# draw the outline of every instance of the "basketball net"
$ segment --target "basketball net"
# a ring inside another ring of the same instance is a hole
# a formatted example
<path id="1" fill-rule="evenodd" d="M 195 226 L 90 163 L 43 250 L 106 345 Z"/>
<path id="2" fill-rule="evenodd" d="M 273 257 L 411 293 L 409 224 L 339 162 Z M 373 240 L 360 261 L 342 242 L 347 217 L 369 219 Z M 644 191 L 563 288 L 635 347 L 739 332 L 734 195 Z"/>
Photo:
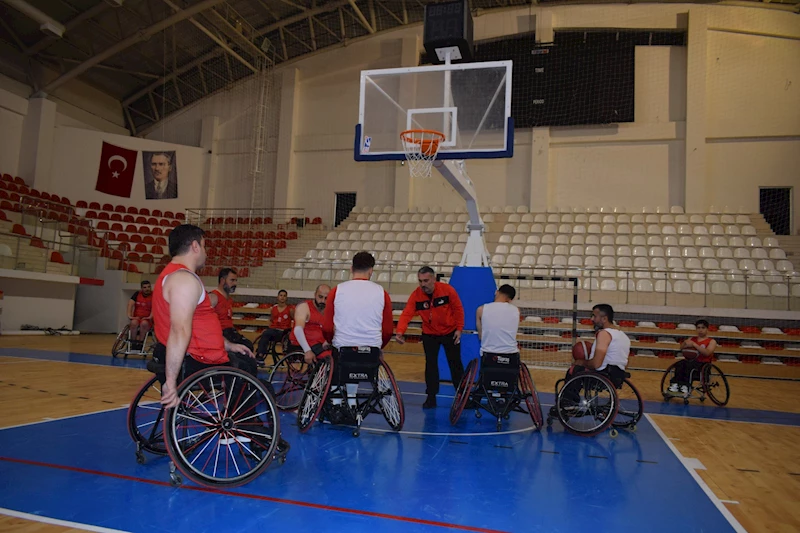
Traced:
<path id="1" fill-rule="evenodd" d="M 439 131 L 429 130 L 415 129 L 417 130 L 408 130 L 401 133 L 401 138 L 406 157 L 409 167 L 410 174 L 412 178 L 427 178 L 431 176 L 432 166 L 437 156 L 440 144 L 445 139 L 445 135 Z"/>

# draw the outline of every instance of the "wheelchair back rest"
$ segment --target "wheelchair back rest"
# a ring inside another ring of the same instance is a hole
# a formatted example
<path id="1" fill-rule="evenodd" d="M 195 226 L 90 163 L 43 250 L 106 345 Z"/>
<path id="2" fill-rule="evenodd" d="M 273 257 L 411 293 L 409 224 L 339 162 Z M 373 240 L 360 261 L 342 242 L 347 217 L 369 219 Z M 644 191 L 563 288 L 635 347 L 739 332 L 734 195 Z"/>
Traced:
<path id="1" fill-rule="evenodd" d="M 517 387 L 517 383 L 520 369 L 520 358 L 519 353 L 511 354 L 504 354 L 484 353 L 481 360 L 482 384 L 488 390 L 504 391 L 513 390 Z"/>
<path id="2" fill-rule="evenodd" d="M 380 360 L 381 350 L 377 348 L 365 347 L 358 347 L 354 348 L 343 348 L 338 351 L 337 384 L 349 383 L 372 382 L 376 381 L 378 368 L 380 365 Z"/>

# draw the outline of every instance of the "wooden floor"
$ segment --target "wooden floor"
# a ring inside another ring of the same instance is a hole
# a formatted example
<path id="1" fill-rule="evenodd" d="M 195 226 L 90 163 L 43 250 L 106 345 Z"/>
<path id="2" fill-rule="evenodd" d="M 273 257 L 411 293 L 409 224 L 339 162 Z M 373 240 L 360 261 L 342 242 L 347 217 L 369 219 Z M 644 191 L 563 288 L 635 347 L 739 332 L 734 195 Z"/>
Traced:
<path id="1" fill-rule="evenodd" d="M 800 531 L 800 455 L 795 451 L 800 439 L 800 427 L 720 421 L 682 417 L 654 415 L 653 419 L 684 456 L 698 459 L 706 468 L 699 473 L 720 500 L 738 502 L 725 505 L 749 532 L 779 532 Z M 7 357 L 0 359 L 0 427 L 5 427 L 121 407 L 128 404 L 139 387 L 150 375 L 147 371 L 123 368 Z M 731 407 L 800 413 L 800 382 L 731 378 Z M 85 335 L 72 337 L 16 337 L 0 336 L 0 348 L 23 348 L 108 355 L 113 339 L 112 335 Z M 424 381 L 424 357 L 387 353 L 385 357 L 400 381 Z M 0 531 L 49 532 L 78 531 L 68 527 L 38 523 L 0 514 Z M 632 379 L 646 400 L 660 401 L 660 372 L 633 372 Z M 532 373 L 539 391 L 551 392 L 557 379 L 563 376 L 563 369 L 555 370 L 533 369 Z M 676 530 L 680 529 L 680 515 L 675 515 Z"/>

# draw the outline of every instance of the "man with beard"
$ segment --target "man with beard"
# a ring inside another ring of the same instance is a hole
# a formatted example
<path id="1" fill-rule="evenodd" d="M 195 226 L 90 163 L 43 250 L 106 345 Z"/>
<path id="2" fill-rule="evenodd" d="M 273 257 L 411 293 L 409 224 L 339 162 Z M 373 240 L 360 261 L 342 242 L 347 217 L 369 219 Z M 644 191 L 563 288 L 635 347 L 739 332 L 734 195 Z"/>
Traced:
<path id="1" fill-rule="evenodd" d="M 152 322 L 152 287 L 150 282 L 146 280 L 141 282 L 140 286 L 140 290 L 134 293 L 128 303 L 127 315 L 130 321 L 130 332 L 132 343 L 132 349 L 141 349 L 144 338 L 147 333 L 151 328 Z"/>
<path id="2" fill-rule="evenodd" d="M 246 346 L 252 351 L 253 349 L 253 343 L 238 332 L 233 324 L 232 301 L 231 295 L 235 292 L 238 282 L 238 276 L 236 271 L 231 268 L 222 268 L 218 275 L 218 288 L 209 293 L 211 304 L 218 316 L 224 337 L 229 341 L 235 344 L 240 344 Z"/>
<path id="3" fill-rule="evenodd" d="M 596 334 L 588 359 L 575 360 L 571 374 L 587 370 L 593 370 L 607 375 L 617 387 L 624 380 L 631 344 L 630 340 L 624 332 L 616 328 L 614 324 L 614 310 L 609 304 L 598 304 L 593 307 L 592 320 Z"/>
<path id="4" fill-rule="evenodd" d="M 304 359 L 307 364 L 313 363 L 316 358 L 323 358 L 331 355 L 330 345 L 324 339 L 322 328 L 328 295 L 331 289 L 328 285 L 321 284 L 317 287 L 314 294 L 314 299 L 298 304 L 294 311 L 295 326 L 290 335 L 291 345 L 300 346 L 304 353 Z"/>

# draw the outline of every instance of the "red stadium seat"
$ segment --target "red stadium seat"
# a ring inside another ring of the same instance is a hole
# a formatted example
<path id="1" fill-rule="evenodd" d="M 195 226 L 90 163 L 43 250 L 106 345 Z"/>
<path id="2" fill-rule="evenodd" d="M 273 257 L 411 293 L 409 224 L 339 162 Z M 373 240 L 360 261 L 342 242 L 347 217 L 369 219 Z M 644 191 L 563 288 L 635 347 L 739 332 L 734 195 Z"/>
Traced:
<path id="1" fill-rule="evenodd" d="M 278 240 L 275 246 L 276 249 L 284 249 L 288 246 L 287 245 L 286 241 L 282 240 L 279 241 Z"/>
<path id="2" fill-rule="evenodd" d="M 141 260 L 142 262 L 147 263 L 153 263 L 154 261 L 154 256 L 148 253 L 142 255 Z"/>
<path id="3" fill-rule="evenodd" d="M 110 204 L 107 203 L 102 205 L 102 210 L 112 212 L 114 211 L 114 206 Z"/>
<path id="4" fill-rule="evenodd" d="M 88 218 L 93 219 L 98 218 L 98 214 L 94 211 L 92 210 L 88 210 L 86 213 L 85 217 Z"/>
<path id="5" fill-rule="evenodd" d="M 62 197 L 61 199 L 61 203 L 68 206 L 71 206 L 72 204 L 69 198 L 65 197 Z"/>
<path id="6" fill-rule="evenodd" d="M 125 227 L 125 231 L 128 233 L 136 233 L 138 232 L 138 228 L 134 225 L 133 224 L 129 224 Z"/>
<path id="7" fill-rule="evenodd" d="M 761 329 L 759 327 L 753 326 L 744 326 L 740 327 L 740 329 L 743 333 L 747 333 L 756 334 L 761 333 Z"/>
<path id="8" fill-rule="evenodd" d="M 152 216 L 155 217 L 159 217 L 163 216 L 163 215 L 162 211 L 158 209 L 154 209 L 151 213 Z"/>
<path id="9" fill-rule="evenodd" d="M 140 261 L 140 257 L 138 253 L 134 252 L 129 252 L 128 255 L 128 260 L 131 261 L 138 262 Z"/>
<path id="10" fill-rule="evenodd" d="M 279 239 L 286 239 L 287 237 L 287 235 L 285 231 L 278 231 L 276 234 L 276 238 Z"/>
<path id="11" fill-rule="evenodd" d="M 147 208 L 140 208 L 139 210 L 139 214 L 145 216 L 150 216 L 151 214 L 149 209 Z"/>
<path id="12" fill-rule="evenodd" d="M 627 320 L 621 320 L 619 323 L 620 327 L 625 327 L 632 328 L 636 327 L 636 323 L 635 321 Z"/>
<path id="13" fill-rule="evenodd" d="M 151 232 L 149 226 L 144 225 L 139 227 L 139 233 L 144 234 L 150 234 Z"/>
<path id="14" fill-rule="evenodd" d="M 151 248 L 151 252 L 155 255 L 163 255 L 164 251 L 161 245 L 152 245 Z"/>
<path id="15" fill-rule="evenodd" d="M 19 185 L 24 185 L 25 183 L 25 181 L 21 178 L 18 176 L 17 175 L 14 179 L 14 183 L 18 184 Z"/>
<path id="16" fill-rule="evenodd" d="M 161 219 L 160 223 L 158 224 L 162 227 L 170 227 L 170 224 L 169 220 L 165 219 Z"/>
<path id="17" fill-rule="evenodd" d="M 137 224 L 147 224 L 147 218 L 143 216 L 137 216 L 134 221 Z"/>
<path id="18" fill-rule="evenodd" d="M 68 264 L 64 259 L 61 253 L 56 251 L 52 251 L 50 257 L 50 261 L 55 263 L 62 264 Z"/>
<path id="19" fill-rule="evenodd" d="M 312 220 L 311 224 L 318 225 L 318 224 L 322 224 L 322 220 L 321 217 L 316 217 Z"/>
<path id="20" fill-rule="evenodd" d="M 46 249 L 46 247 L 43 242 L 40 238 L 33 236 L 35 237 L 31 237 L 30 242 L 29 244 L 33 247 L 42 248 L 42 249 Z"/>
<path id="21" fill-rule="evenodd" d="M 289 232 L 286 237 L 289 240 L 294 240 L 298 239 L 298 233 L 293 231 L 291 232 Z"/>
<path id="22" fill-rule="evenodd" d="M 138 210 L 137 208 L 133 206 L 129 206 L 127 209 L 127 213 L 132 214 L 138 214 Z"/>
<path id="23" fill-rule="evenodd" d="M 186 220 L 185 215 L 184 213 L 180 212 L 178 213 L 176 213 L 175 218 L 180 221 L 184 221 Z"/>
<path id="24" fill-rule="evenodd" d="M 158 226 L 159 222 L 157 221 L 159 220 L 154 217 L 148 217 L 145 223 L 151 226 Z"/>
<path id="25" fill-rule="evenodd" d="M 101 210 L 102 209 L 100 204 L 97 202 L 90 202 L 88 206 L 89 209 Z"/>
<path id="26" fill-rule="evenodd" d="M 117 237 L 119 238 L 117 239 L 123 243 L 127 243 L 129 240 L 129 235 L 128 235 L 125 233 L 119 233 Z"/>
<path id="27" fill-rule="evenodd" d="M 1 202 L 0 200 L 0 209 L 11 211 L 15 210 L 13 206 L 10 202 L 6 200 L 2 200 Z"/>
<path id="28" fill-rule="evenodd" d="M 102 211 L 98 213 L 96 218 L 100 220 L 110 220 L 110 217 L 108 212 Z"/>
<path id="29" fill-rule="evenodd" d="M 252 224 L 255 226 L 262 225 L 263 223 L 263 218 L 261 217 L 255 217 L 254 219 L 253 217 Z"/>
<path id="30" fill-rule="evenodd" d="M 543 319 L 543 323 L 550 324 L 556 324 L 560 322 L 560 319 L 557 317 L 546 317 Z"/>
<path id="31" fill-rule="evenodd" d="M 165 267 L 164 265 L 160 265 L 156 267 L 155 272 L 156 275 L 160 275 L 163 271 Z"/>
<path id="32" fill-rule="evenodd" d="M 11 233 L 14 234 L 19 235 L 26 236 L 28 235 L 23 225 L 18 224 L 14 224 L 12 227 Z"/>
<path id="33" fill-rule="evenodd" d="M 112 232 L 107 232 L 104 238 L 108 241 L 116 241 L 117 239 L 116 233 Z M 80 231 L 82 229 L 86 230 L 84 229 L 86 228 L 78 228 L 78 234 L 81 234 Z"/>
<path id="34" fill-rule="evenodd" d="M 18 192 L 18 186 L 12 183 L 9 183 L 7 186 L 7 190 L 10 191 L 14 192 Z"/>
<path id="35" fill-rule="evenodd" d="M 123 220 L 122 215 L 118 213 L 110 213 L 109 217 L 111 221 L 113 221 L 122 222 Z"/>
<path id="36" fill-rule="evenodd" d="M 126 213 L 127 211 L 125 206 L 121 205 L 117 205 L 114 209 L 115 212 L 120 213 Z"/>
<path id="37" fill-rule="evenodd" d="M 124 229 L 121 223 L 112 223 L 111 228 L 109 228 L 113 231 L 118 232 L 124 231 Z"/>
<path id="38" fill-rule="evenodd" d="M 10 174 L 4 173 L 2 176 L 2 180 L 5 182 L 13 182 L 13 178 Z"/>
<path id="39" fill-rule="evenodd" d="M 4 211 L 0 210 L 0 220 L 4 221 L 8 221 L 7 217 L 6 216 Z"/>
<path id="40" fill-rule="evenodd" d="M 234 224 L 236 223 L 236 219 L 233 217 L 228 217 L 224 219 L 224 224 Z"/>
<path id="41" fill-rule="evenodd" d="M 104 230 L 106 231 L 110 229 L 109 226 L 108 222 L 104 221 L 99 221 L 96 226 L 97 230 Z"/>
<path id="42" fill-rule="evenodd" d="M 51 199 L 51 195 L 49 193 L 45 192 L 41 192 L 40 197 L 41 199 L 50 201 L 49 200 Z M 20 187 L 18 191 L 18 192 L 22 192 L 22 189 L 28 190 L 27 187 Z"/>
<path id="43" fill-rule="evenodd" d="M 134 215 L 126 214 L 122 216 L 122 221 L 126 223 L 134 223 L 135 221 Z"/>
<path id="44" fill-rule="evenodd" d="M 151 235 L 157 236 L 162 235 L 164 235 L 164 231 L 160 228 L 156 227 L 158 228 L 152 228 L 151 231 Z"/>
<path id="45" fill-rule="evenodd" d="M 126 270 L 130 273 L 140 273 L 140 272 L 137 266 L 133 263 L 129 263 Z"/>
<path id="46" fill-rule="evenodd" d="M 173 220 L 171 224 L 169 224 L 173 227 L 176 227 L 182 224 L 181 223 L 181 222 L 177 220 Z"/>
<path id="47" fill-rule="evenodd" d="M 146 235 L 145 237 L 144 235 L 142 242 L 147 245 L 151 245 L 155 244 L 155 240 L 152 236 L 148 235 Z"/>
<path id="48" fill-rule="evenodd" d="M 155 242 L 155 244 L 163 246 L 167 246 L 167 240 L 163 237 L 156 237 Z"/>
<path id="49" fill-rule="evenodd" d="M 138 234 L 134 234 L 130 235 L 130 242 L 133 243 L 141 243 L 142 241 L 142 237 Z"/>
<path id="50" fill-rule="evenodd" d="M 656 326 L 660 329 L 664 329 L 673 330 L 677 328 L 677 326 L 675 323 L 667 322 L 658 322 Z"/>
<path id="51" fill-rule="evenodd" d="M 162 215 L 166 218 L 174 218 L 174 213 L 170 211 L 165 211 Z"/>

